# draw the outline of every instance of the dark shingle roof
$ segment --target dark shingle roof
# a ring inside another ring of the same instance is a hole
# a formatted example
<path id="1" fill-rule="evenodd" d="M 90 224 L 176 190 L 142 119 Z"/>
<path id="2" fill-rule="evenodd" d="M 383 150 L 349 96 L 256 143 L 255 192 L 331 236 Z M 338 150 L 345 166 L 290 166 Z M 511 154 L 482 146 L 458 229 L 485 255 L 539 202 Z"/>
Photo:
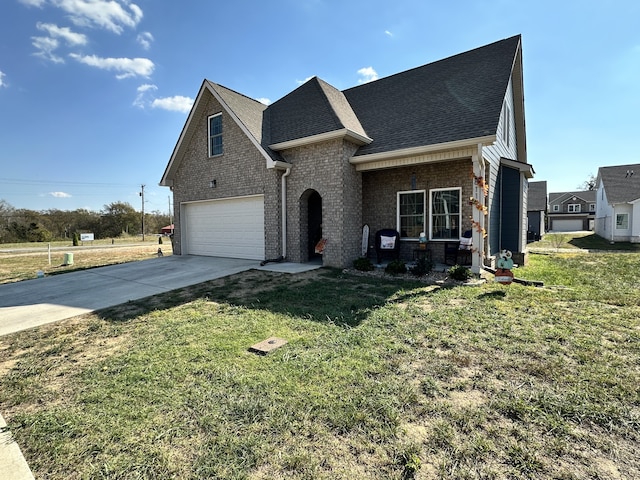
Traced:
<path id="1" fill-rule="evenodd" d="M 628 165 L 601 167 L 599 170 L 598 175 L 603 183 L 609 203 L 625 203 L 640 199 L 640 164 L 630 164 Z"/>
<path id="2" fill-rule="evenodd" d="M 349 129 L 359 135 L 373 139 L 372 143 L 360 147 L 356 155 L 372 154 L 492 135 L 496 133 L 503 102 L 522 38 L 518 35 L 470 51 L 349 89 L 342 92 L 321 79 L 314 77 L 268 107 L 252 99 L 220 85 L 209 82 L 256 139 L 274 159 L 280 157 L 267 146 L 345 129 Z"/>
<path id="3" fill-rule="evenodd" d="M 520 43 L 519 35 L 454 56 L 344 91 L 346 97 L 373 142 L 360 148 L 357 155 L 376 153 L 479 137 L 496 134 L 501 109 Z"/>
<path id="4" fill-rule="evenodd" d="M 269 143 L 274 144 L 348 128 L 364 135 L 364 131 L 343 93 L 315 76 L 287 95 L 268 107 L 268 113 L 270 125 L 270 136 Z"/>
<path id="5" fill-rule="evenodd" d="M 547 208 L 547 181 L 539 181 L 537 182 L 529 182 L 528 194 L 527 211 L 545 211 Z"/>
<path id="6" fill-rule="evenodd" d="M 587 203 L 594 203 L 596 200 L 596 190 L 586 190 L 584 191 L 562 192 L 557 192 L 549 193 L 549 204 L 558 203 L 560 204 L 569 202 L 573 202 L 573 196 Z"/>

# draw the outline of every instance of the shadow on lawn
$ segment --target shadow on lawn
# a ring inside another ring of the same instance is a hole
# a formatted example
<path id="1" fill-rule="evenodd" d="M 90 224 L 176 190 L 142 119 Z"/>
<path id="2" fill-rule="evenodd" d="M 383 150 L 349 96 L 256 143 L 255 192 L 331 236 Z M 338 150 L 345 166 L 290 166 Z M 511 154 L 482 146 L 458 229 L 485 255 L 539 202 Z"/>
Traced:
<path id="1" fill-rule="evenodd" d="M 211 281 L 130 302 L 96 312 L 98 316 L 107 321 L 118 322 L 126 321 L 153 311 L 169 309 L 200 299 L 253 309 L 301 317 L 318 322 L 329 322 L 354 327 L 360 324 L 372 311 L 389 302 L 401 302 L 413 296 L 429 294 L 425 287 L 433 289 L 443 288 L 426 285 L 417 281 L 383 279 L 345 274 L 340 269 L 323 268 L 315 271 L 298 274 L 287 274 L 253 270 Z"/>

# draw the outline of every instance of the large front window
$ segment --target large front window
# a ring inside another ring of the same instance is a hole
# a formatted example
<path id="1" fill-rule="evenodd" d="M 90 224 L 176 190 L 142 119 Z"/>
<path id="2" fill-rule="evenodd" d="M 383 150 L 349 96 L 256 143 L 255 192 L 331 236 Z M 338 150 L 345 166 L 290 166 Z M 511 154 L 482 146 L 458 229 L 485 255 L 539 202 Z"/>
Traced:
<path id="1" fill-rule="evenodd" d="M 208 129 L 209 141 L 209 156 L 214 156 L 223 154 L 222 123 L 222 113 L 209 117 L 209 125 Z"/>
<path id="2" fill-rule="evenodd" d="M 430 234 L 432 239 L 459 239 L 460 235 L 461 213 L 461 188 L 455 188 L 453 189 L 438 189 L 430 191 L 430 197 L 431 223 Z"/>
<path id="3" fill-rule="evenodd" d="M 421 232 L 425 232 L 425 190 L 420 191 L 398 192 L 397 207 L 397 217 L 398 230 L 402 238 L 419 238 Z"/>

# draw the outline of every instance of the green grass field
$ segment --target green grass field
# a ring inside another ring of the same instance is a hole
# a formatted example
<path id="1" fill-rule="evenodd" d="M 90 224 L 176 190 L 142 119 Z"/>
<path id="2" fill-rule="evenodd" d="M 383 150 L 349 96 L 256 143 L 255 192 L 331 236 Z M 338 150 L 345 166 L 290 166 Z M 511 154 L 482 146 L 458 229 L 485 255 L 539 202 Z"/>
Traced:
<path id="1" fill-rule="evenodd" d="M 530 255 L 530 265 L 517 271 L 519 277 L 545 281 L 544 288 L 489 283 L 469 288 L 453 284 L 440 286 L 359 276 L 329 268 L 295 275 L 251 271 L 29 331 L 0 338 L 0 410 L 38 479 L 203 479 L 208 478 L 241 479 L 627 479 L 640 478 L 640 276 L 640 253 Z M 248 352 L 249 346 L 270 336 L 283 337 L 289 343 L 264 357 Z"/>

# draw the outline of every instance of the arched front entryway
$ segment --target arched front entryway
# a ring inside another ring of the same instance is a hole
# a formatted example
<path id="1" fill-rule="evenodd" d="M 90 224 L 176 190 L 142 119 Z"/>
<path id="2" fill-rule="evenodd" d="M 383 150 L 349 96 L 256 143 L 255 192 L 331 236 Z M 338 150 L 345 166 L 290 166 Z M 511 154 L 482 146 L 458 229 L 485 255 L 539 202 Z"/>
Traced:
<path id="1" fill-rule="evenodd" d="M 307 261 L 321 259 L 322 255 L 315 253 L 315 246 L 322 237 L 322 198 L 318 192 L 314 190 L 307 190 L 302 195 L 300 201 L 300 207 L 301 255 L 302 261 Z"/>

